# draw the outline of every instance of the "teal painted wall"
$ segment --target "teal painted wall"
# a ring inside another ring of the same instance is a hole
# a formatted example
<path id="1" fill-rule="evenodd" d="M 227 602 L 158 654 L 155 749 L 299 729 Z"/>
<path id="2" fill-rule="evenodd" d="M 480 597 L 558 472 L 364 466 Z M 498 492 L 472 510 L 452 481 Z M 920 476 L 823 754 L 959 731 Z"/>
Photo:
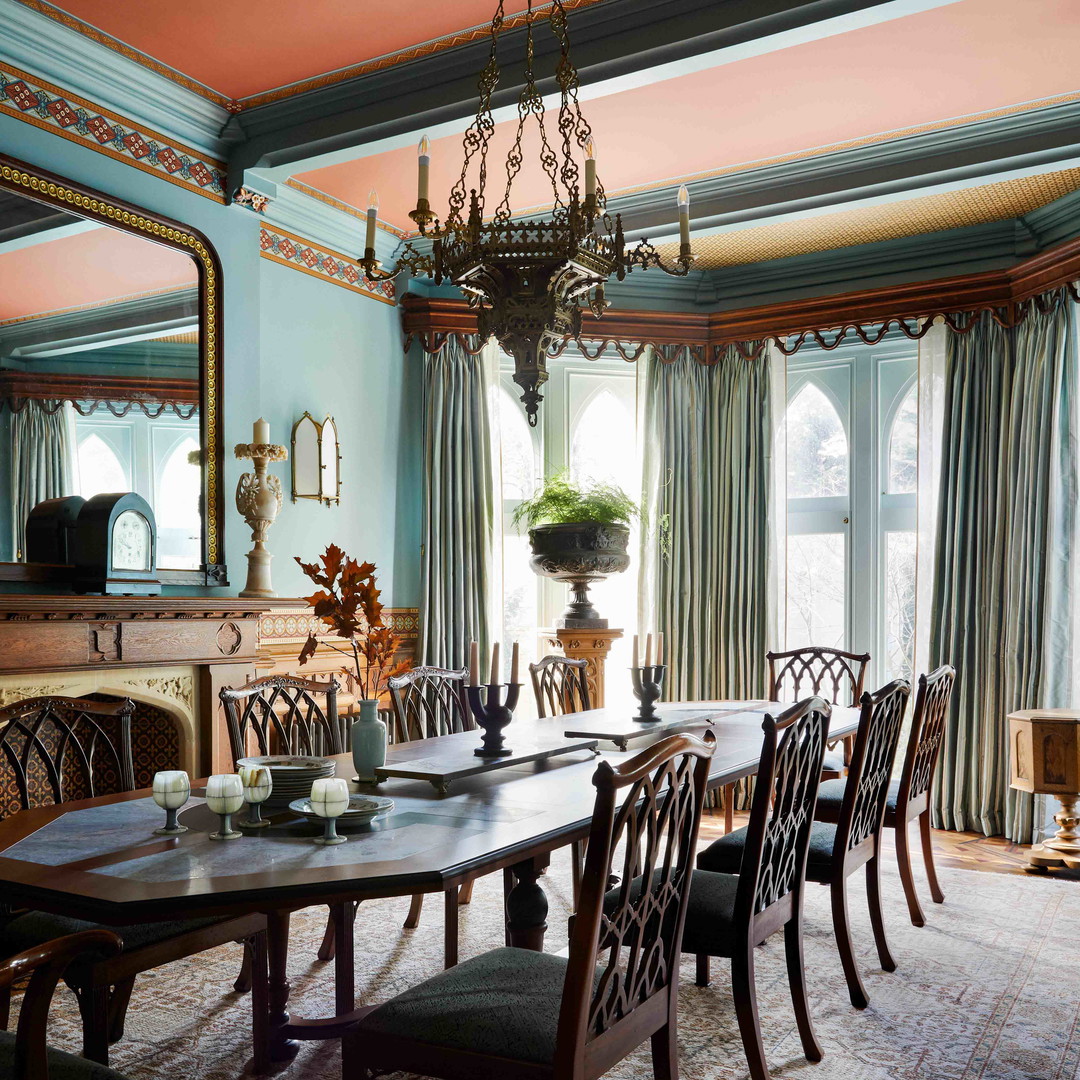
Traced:
<path id="1" fill-rule="evenodd" d="M 274 426 L 274 436 L 287 443 L 293 420 L 307 408 L 319 416 L 331 411 L 341 423 L 343 450 L 343 505 L 336 510 L 289 502 L 290 478 L 287 465 L 275 466 L 287 496 L 281 519 L 271 531 L 269 547 L 275 555 L 275 586 L 280 596 L 296 595 L 304 580 L 291 560 L 292 553 L 314 554 L 332 540 L 381 565 L 385 602 L 393 606 L 416 606 L 419 593 L 419 398 L 407 390 L 395 308 L 259 258 L 259 216 L 238 207 L 227 207 L 8 116 L 0 115 L 0 151 L 195 227 L 209 237 L 222 263 L 224 291 L 224 489 L 226 493 L 225 552 L 232 594 L 243 588 L 250 534 L 234 507 L 232 494 L 245 464 L 235 459 L 231 447 L 250 440 L 252 421 L 262 413 Z M 0 442 L 0 453 L 10 453 L 7 439 Z"/>
<path id="2" fill-rule="evenodd" d="M 276 589 L 296 595 L 312 588 L 291 558 L 296 554 L 311 562 L 330 539 L 356 557 L 376 563 L 385 600 L 395 606 L 416 606 L 419 599 L 419 501 L 421 460 L 419 398 L 407 384 L 408 363 L 403 355 L 398 309 L 262 259 L 260 270 L 262 313 L 260 392 L 263 417 L 270 422 L 274 440 L 288 443 L 292 427 L 306 409 L 319 422 L 331 413 L 339 426 L 342 484 L 340 505 L 326 506 L 310 499 L 291 501 L 291 470 L 287 462 L 272 467 L 281 479 L 286 500 L 271 533 Z"/>

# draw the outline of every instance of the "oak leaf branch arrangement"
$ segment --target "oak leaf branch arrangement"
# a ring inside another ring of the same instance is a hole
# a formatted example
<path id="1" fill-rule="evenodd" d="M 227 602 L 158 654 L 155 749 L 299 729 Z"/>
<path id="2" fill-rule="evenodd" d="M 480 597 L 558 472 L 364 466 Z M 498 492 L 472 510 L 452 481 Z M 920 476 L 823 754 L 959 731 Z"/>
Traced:
<path id="1" fill-rule="evenodd" d="M 304 574 L 321 589 L 306 598 L 317 616 L 346 646 L 339 646 L 332 641 L 309 635 L 299 655 L 301 667 L 322 647 L 332 648 L 352 661 L 341 669 L 346 676 L 353 676 L 365 699 L 378 699 L 386 690 L 387 680 L 408 670 L 408 661 L 394 662 L 400 639 L 382 620 L 383 607 L 376 581 L 376 566 L 370 562 L 360 562 L 348 556 L 336 545 L 330 544 L 316 563 L 306 563 L 295 557 Z"/>

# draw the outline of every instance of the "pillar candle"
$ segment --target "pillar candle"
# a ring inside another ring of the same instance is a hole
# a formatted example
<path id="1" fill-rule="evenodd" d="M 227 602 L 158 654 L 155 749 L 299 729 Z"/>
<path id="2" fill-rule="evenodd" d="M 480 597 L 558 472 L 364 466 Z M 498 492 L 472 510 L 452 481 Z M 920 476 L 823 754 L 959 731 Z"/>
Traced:
<path id="1" fill-rule="evenodd" d="M 646 639 L 645 656 L 644 667 L 648 667 L 652 665 L 652 652 L 653 638 L 651 633 L 648 633 Z"/>
<path id="2" fill-rule="evenodd" d="M 678 209 L 680 236 L 680 244 L 684 246 L 689 245 L 690 239 L 689 199 L 688 189 L 685 184 L 680 186 L 678 194 Z"/>
<path id="3" fill-rule="evenodd" d="M 512 647 L 512 651 L 510 683 L 515 685 L 519 679 L 519 643 L 515 641 Z"/>
<path id="4" fill-rule="evenodd" d="M 633 634 L 632 651 L 632 665 L 635 669 L 640 667 L 639 640 L 638 634 Z"/>
<path id="5" fill-rule="evenodd" d="M 663 664 L 663 649 L 664 635 L 661 631 L 657 633 L 656 652 L 656 664 L 659 665 Z"/>
<path id="6" fill-rule="evenodd" d="M 426 133 L 421 140 L 418 147 L 418 202 L 427 201 L 429 196 L 429 175 L 430 157 L 429 153 L 430 142 Z"/>
<path id="7" fill-rule="evenodd" d="M 254 422 L 253 427 L 253 436 L 252 440 L 254 444 L 269 444 L 270 440 L 270 427 L 268 422 L 261 418 Z"/>
<path id="8" fill-rule="evenodd" d="M 372 189 L 369 194 L 367 214 L 366 236 L 365 245 L 366 249 L 374 249 L 375 245 L 375 231 L 379 202 L 376 190 Z"/>
<path id="9" fill-rule="evenodd" d="M 489 683 L 494 685 L 501 681 L 500 666 L 500 646 L 498 642 L 495 642 L 492 648 L 490 674 Z"/>

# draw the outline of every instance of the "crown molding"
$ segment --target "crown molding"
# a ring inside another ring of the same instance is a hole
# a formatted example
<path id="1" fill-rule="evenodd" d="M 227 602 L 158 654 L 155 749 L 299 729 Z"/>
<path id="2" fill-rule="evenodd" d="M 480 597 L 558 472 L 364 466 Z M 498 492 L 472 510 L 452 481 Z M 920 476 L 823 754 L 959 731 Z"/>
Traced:
<path id="1" fill-rule="evenodd" d="M 482 39 L 245 110 L 230 118 L 225 135 L 236 142 L 229 159 L 230 188 L 240 188 L 248 168 L 273 169 L 276 181 L 291 173 L 411 142 L 419 130 L 435 136 L 462 131 L 475 111 L 477 73 L 486 64 L 489 44 Z M 728 0 L 669 0 L 658 6 L 651 0 L 607 0 L 573 12 L 571 31 L 583 98 L 669 77 L 698 63 L 717 64 L 840 32 L 857 19 L 860 25 L 937 6 L 944 0 Z M 516 109 L 525 52 L 525 31 L 517 27 L 499 37 L 503 78 L 491 101 L 497 118 Z M 557 45 L 552 35 L 540 35 L 535 48 L 537 70 L 554 73 Z M 558 91 L 553 73 L 537 81 L 545 97 Z"/>
<path id="2" fill-rule="evenodd" d="M 133 60 L 127 58 L 74 29 L 15 0 L 0 0 L 0 24 L 5 29 L 0 39 L 0 59 L 130 118 L 136 123 L 156 129 L 168 137 L 184 143 L 206 156 L 223 160 L 229 149 L 222 133 L 230 114 L 224 107 Z"/>

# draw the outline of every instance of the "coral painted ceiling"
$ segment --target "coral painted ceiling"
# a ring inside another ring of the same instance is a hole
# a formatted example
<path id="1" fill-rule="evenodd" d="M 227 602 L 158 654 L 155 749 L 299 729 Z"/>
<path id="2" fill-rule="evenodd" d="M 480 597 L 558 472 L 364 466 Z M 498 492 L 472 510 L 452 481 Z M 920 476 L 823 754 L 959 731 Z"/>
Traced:
<path id="1" fill-rule="evenodd" d="M 196 263 L 184 254 L 116 229 L 101 227 L 0 253 L 0 279 L 5 283 L 0 293 L 0 324 L 63 311 L 100 306 L 116 300 L 192 287 L 197 284 Z"/>
<path id="2" fill-rule="evenodd" d="M 589 101 L 584 106 L 598 143 L 598 175 L 610 193 L 677 184 L 682 177 L 714 175 L 752 165 L 807 156 L 824 149 L 873 141 L 1027 107 L 1051 99 L 1080 97 L 1080 2 L 1072 0 L 963 0 L 957 3 Z M 405 148 L 297 174 L 298 181 L 355 207 L 366 207 L 369 188 L 377 188 L 381 199 L 380 218 L 396 228 L 412 228 L 407 213 L 415 201 L 415 149 Z M 446 194 L 460 170 L 461 137 L 435 139 L 432 146 L 431 185 L 433 210 L 444 212 Z M 538 168 L 526 168 L 514 185 L 514 210 L 551 202 Z M 497 127 L 496 177 L 500 171 L 513 129 L 505 123 Z M 526 163 L 536 163 L 534 142 L 526 153 Z"/>
<path id="3" fill-rule="evenodd" d="M 420 46 L 474 27 L 486 28 L 495 10 L 494 0 L 414 0 L 399 6 L 366 0 L 260 0 L 255 4 L 229 0 L 185 0 L 180 4 L 155 0 L 62 0 L 57 8 L 231 99 L 240 99 Z M 524 4 L 507 0 L 507 16 L 524 9 Z M 42 11 L 50 6 L 30 0 L 30 5 Z"/>

